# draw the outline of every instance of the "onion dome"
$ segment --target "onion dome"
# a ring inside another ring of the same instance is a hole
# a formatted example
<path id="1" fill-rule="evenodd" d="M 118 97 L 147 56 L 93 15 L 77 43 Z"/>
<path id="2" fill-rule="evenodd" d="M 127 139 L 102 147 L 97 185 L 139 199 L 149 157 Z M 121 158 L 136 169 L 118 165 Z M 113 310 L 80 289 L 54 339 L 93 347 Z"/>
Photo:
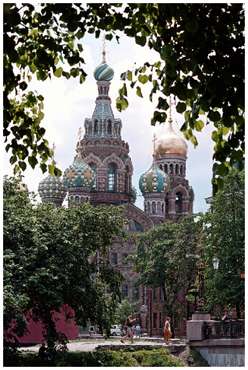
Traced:
<path id="1" fill-rule="evenodd" d="M 94 185 L 95 175 L 94 171 L 92 170 L 90 166 L 83 161 L 81 157 L 76 157 L 74 160 L 73 164 L 66 169 L 64 173 L 63 179 L 63 183 L 66 188 L 82 188 L 86 191 L 90 191 L 93 185 Z"/>
<path id="2" fill-rule="evenodd" d="M 38 188 L 38 192 L 41 198 L 43 203 L 53 203 L 61 206 L 66 195 L 66 189 L 60 179 L 61 178 L 51 175 L 50 175 L 40 182 Z"/>
<path id="3" fill-rule="evenodd" d="M 163 132 L 157 140 L 155 145 L 155 149 L 154 153 L 156 158 L 162 157 L 167 154 L 171 154 L 180 155 L 186 157 L 187 153 L 187 145 L 185 140 L 175 132 L 172 126 L 172 122 L 173 121 L 169 120 L 164 129 Z"/>
<path id="4" fill-rule="evenodd" d="M 114 73 L 113 69 L 106 63 L 106 58 L 105 41 L 105 37 L 104 40 L 102 55 L 102 60 L 101 64 L 97 66 L 94 72 L 94 76 L 97 81 L 110 81 L 113 79 Z"/>
<path id="5" fill-rule="evenodd" d="M 166 184 L 167 186 L 168 179 L 167 175 L 161 170 L 160 170 L 158 166 L 153 163 L 153 164 L 148 171 L 141 175 L 139 182 L 139 187 L 142 193 L 142 194 L 147 193 L 162 193 L 165 189 Z"/>
<path id="6" fill-rule="evenodd" d="M 101 64 L 97 66 L 94 72 L 94 76 L 97 81 L 110 81 L 113 79 L 114 73 L 113 69 L 106 63 L 101 63 Z"/>

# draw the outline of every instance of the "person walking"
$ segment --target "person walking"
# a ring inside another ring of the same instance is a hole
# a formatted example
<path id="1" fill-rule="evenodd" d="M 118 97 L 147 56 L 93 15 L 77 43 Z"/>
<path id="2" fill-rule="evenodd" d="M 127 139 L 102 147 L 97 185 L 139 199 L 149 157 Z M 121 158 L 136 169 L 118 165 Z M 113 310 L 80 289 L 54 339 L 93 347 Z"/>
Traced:
<path id="1" fill-rule="evenodd" d="M 141 336 L 141 327 L 139 323 L 140 322 L 138 322 L 135 327 L 135 334 L 137 338 L 140 338 Z"/>
<path id="2" fill-rule="evenodd" d="M 164 339 L 166 344 L 168 345 L 169 343 L 169 341 L 172 335 L 170 322 L 170 318 L 168 315 L 165 320 L 163 332 L 164 334 Z"/>
<path id="3" fill-rule="evenodd" d="M 126 334 L 125 336 L 121 338 L 121 342 L 124 343 L 124 340 L 129 338 L 132 344 L 133 342 L 133 337 L 134 335 L 133 326 L 136 320 L 136 318 L 133 318 L 132 315 L 129 315 L 125 323 L 126 330 Z"/>

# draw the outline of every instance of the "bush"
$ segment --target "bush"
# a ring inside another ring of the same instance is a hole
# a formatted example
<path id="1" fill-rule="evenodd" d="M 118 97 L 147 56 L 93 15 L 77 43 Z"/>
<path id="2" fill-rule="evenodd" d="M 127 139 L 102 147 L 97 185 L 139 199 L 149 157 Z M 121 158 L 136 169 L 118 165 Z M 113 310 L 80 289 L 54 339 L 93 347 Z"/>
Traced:
<path id="1" fill-rule="evenodd" d="M 10 358 L 4 358 L 4 366 L 20 366 L 25 367 L 29 366 L 36 367 L 55 366 L 60 367 L 64 366 L 77 367 L 102 367 L 106 366 L 110 367 L 136 367 L 138 366 L 155 367 L 161 366 L 166 367 L 174 367 L 185 366 L 184 363 L 174 356 L 173 356 L 165 349 L 143 350 L 131 351 L 123 349 L 124 350 L 101 350 L 93 352 L 76 352 L 58 353 L 53 360 L 41 360 L 36 353 L 19 353 L 10 360 Z"/>

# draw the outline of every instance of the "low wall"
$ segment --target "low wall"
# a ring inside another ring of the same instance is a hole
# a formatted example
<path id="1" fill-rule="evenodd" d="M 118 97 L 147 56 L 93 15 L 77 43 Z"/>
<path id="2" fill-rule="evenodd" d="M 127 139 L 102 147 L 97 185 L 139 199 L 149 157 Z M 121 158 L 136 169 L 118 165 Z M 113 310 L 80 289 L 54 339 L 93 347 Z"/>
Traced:
<path id="1" fill-rule="evenodd" d="M 244 340 L 245 339 L 234 339 L 225 338 L 221 339 L 208 339 L 200 341 L 194 341 L 189 343 L 190 347 L 196 349 L 207 362 L 208 362 L 209 366 L 218 367 L 238 367 L 245 366 Z"/>

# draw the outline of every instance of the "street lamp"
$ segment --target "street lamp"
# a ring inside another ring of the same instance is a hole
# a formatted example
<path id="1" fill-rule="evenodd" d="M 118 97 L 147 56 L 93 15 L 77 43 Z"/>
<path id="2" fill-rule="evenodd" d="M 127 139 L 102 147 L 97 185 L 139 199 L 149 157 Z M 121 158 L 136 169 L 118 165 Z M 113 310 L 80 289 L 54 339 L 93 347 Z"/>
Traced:
<path id="1" fill-rule="evenodd" d="M 212 261 L 214 270 L 218 270 L 219 266 L 219 263 L 220 261 L 218 257 L 213 257 Z"/>

